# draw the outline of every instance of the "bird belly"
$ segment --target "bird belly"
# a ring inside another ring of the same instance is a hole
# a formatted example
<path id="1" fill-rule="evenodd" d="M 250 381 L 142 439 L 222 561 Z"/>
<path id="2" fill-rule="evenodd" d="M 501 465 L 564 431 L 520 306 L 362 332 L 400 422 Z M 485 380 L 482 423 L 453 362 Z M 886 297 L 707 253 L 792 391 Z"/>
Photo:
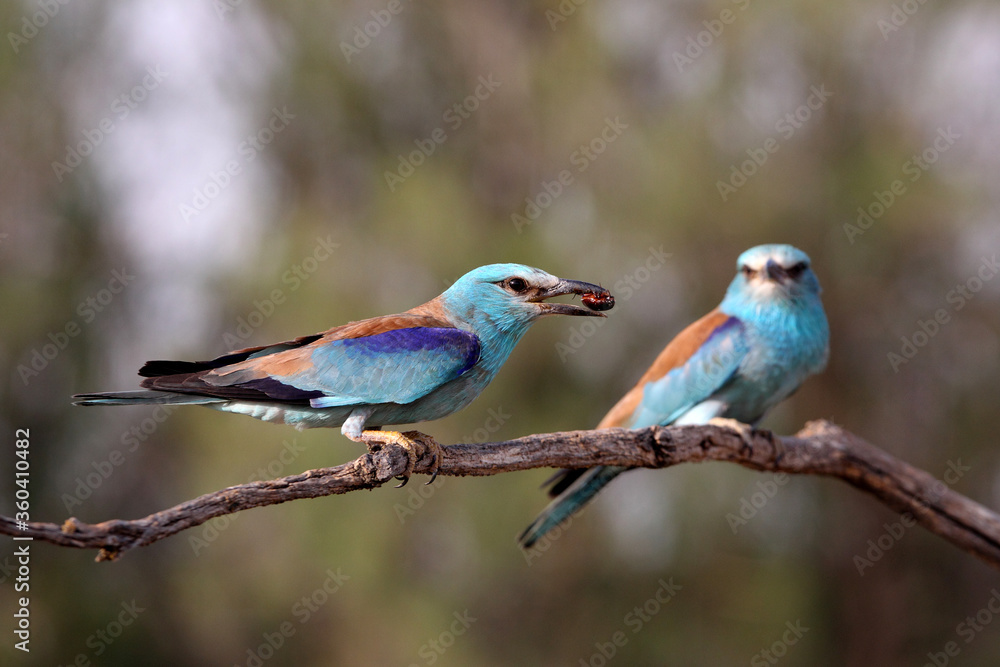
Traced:
<path id="1" fill-rule="evenodd" d="M 290 425 L 300 429 L 330 427 L 340 427 L 350 413 L 351 408 L 329 408 L 323 409 L 267 403 L 230 401 L 225 403 L 210 404 L 206 406 L 220 411 L 246 415 L 266 422 Z"/>
<path id="2" fill-rule="evenodd" d="M 769 410 L 792 394 L 811 372 L 810 366 L 791 350 L 776 348 L 772 345 L 759 345 L 755 352 L 748 355 L 732 379 L 713 397 L 728 405 L 723 413 L 718 416 L 752 424 L 758 422 Z"/>
<path id="3" fill-rule="evenodd" d="M 724 401 L 713 398 L 700 402 L 685 412 L 671 423 L 674 425 L 702 425 L 717 417 L 727 416 L 728 405 Z"/>
<path id="4" fill-rule="evenodd" d="M 370 426 L 382 426 L 430 421 L 445 417 L 464 408 L 478 396 L 489 381 L 476 377 L 479 373 L 474 370 L 469 376 L 463 376 L 449 382 L 428 394 L 408 404 L 389 403 L 378 405 L 366 422 Z"/>

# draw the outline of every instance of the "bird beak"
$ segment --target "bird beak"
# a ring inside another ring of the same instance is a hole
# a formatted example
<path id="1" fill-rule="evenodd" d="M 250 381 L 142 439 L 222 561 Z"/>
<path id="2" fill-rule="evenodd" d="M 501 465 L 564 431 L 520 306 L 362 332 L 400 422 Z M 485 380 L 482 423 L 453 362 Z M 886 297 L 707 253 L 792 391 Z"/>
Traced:
<path id="1" fill-rule="evenodd" d="M 561 295 L 572 294 L 592 294 L 601 299 L 610 298 L 612 293 L 600 286 L 580 281 L 560 279 L 554 286 L 541 292 L 529 300 L 537 304 L 541 315 L 557 314 L 561 315 L 606 317 L 602 312 L 570 304 L 560 303 L 543 303 L 544 300 Z"/>
<path id="2" fill-rule="evenodd" d="M 769 280 L 778 283 L 783 283 L 787 275 L 785 269 L 775 262 L 769 259 L 765 265 L 765 271 Z"/>

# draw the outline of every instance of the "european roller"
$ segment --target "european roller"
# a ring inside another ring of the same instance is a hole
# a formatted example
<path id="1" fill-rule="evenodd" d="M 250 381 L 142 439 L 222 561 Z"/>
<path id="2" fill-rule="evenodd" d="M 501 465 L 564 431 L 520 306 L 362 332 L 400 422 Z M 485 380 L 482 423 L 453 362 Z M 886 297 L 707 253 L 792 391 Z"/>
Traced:
<path id="1" fill-rule="evenodd" d="M 824 369 L 828 356 L 829 328 L 820 297 L 821 289 L 807 254 L 789 245 L 761 245 L 745 251 L 737 260 L 737 273 L 718 307 L 680 332 L 666 347 L 632 389 L 602 419 L 596 428 L 638 428 L 656 425 L 704 424 L 717 419 L 755 425 L 767 411 L 793 393 L 808 376 Z M 564 470 L 553 479 L 550 495 L 556 497 L 520 537 L 521 546 L 527 548 L 591 500 L 603 487 L 628 468 L 602 466 L 584 470 Z"/>
<path id="2" fill-rule="evenodd" d="M 271 345 L 238 350 L 209 361 L 149 361 L 139 370 L 144 390 L 75 395 L 78 405 L 177 404 L 201 405 L 220 411 L 249 415 L 265 421 L 292 425 L 298 428 L 339 427 L 347 438 L 368 445 L 393 442 L 406 448 L 409 459 L 404 485 L 424 448 L 433 456 L 435 477 L 443 451 L 431 437 L 419 432 L 381 431 L 384 426 L 436 420 L 459 410 L 474 400 L 493 379 L 521 338 L 535 321 L 548 315 L 601 316 L 614 300 L 606 289 L 584 282 L 560 279 L 536 268 L 511 263 L 482 266 L 464 275 L 441 295 L 403 313 L 352 322 L 315 334 Z M 547 303 L 546 299 L 567 294 L 583 294 L 590 308 L 564 303 Z"/>

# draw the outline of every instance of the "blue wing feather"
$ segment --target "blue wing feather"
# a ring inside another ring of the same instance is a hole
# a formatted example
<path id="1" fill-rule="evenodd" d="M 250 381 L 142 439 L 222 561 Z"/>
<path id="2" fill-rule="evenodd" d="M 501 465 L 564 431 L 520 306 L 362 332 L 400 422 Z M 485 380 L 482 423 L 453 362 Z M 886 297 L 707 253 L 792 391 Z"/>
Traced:
<path id="1" fill-rule="evenodd" d="M 322 396 L 310 397 L 310 406 L 318 408 L 360 404 L 389 403 L 408 404 L 469 371 L 480 358 L 480 341 L 475 335 L 455 328 L 433 327 L 412 327 L 389 331 L 371 336 L 336 340 L 317 346 L 310 356 L 311 366 L 288 376 L 274 375 L 273 379 L 306 392 L 321 392 Z"/>
<path id="2" fill-rule="evenodd" d="M 747 353 L 748 347 L 744 327 L 738 318 L 731 317 L 716 328 L 692 356 L 683 364 L 673 369 L 658 380 L 650 382 L 645 386 L 642 399 L 627 426 L 637 428 L 659 424 L 666 425 L 671 424 L 694 406 L 708 399 L 725 384 L 737 369 Z"/>

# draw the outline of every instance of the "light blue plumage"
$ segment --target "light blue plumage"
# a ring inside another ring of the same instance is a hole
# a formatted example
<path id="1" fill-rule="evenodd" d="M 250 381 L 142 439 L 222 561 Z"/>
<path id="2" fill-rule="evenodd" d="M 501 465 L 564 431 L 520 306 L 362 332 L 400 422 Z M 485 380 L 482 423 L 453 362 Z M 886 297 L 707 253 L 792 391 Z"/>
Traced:
<path id="1" fill-rule="evenodd" d="M 140 370 L 146 390 L 77 395 L 79 405 L 112 405 L 146 403 L 194 404 L 303 428 L 340 426 L 347 437 L 367 444 L 393 442 L 408 448 L 411 470 L 416 458 L 414 441 L 424 445 L 438 459 L 441 448 L 428 436 L 415 432 L 379 431 L 382 426 L 439 419 L 466 406 L 490 383 L 528 328 L 539 318 L 551 314 L 603 316 L 600 312 L 565 303 L 545 303 L 544 299 L 567 294 L 595 294 L 611 298 L 605 289 L 583 282 L 559 279 L 541 270 L 517 264 L 493 264 L 470 271 L 439 296 L 404 313 L 354 322 L 317 334 L 273 345 L 236 351 L 207 362 L 150 361 Z"/>
<path id="2" fill-rule="evenodd" d="M 760 245 L 744 252 L 737 260 L 738 272 L 719 307 L 684 330 L 666 348 L 638 382 L 599 423 L 598 428 L 621 427 L 632 428 L 676 424 L 703 424 L 720 417 L 755 425 L 767 411 L 792 394 L 807 377 L 824 369 L 828 358 L 829 328 L 820 298 L 821 289 L 808 256 L 790 245 Z M 561 473 L 549 493 L 556 497 L 519 538 L 525 549 L 578 510 L 627 468 L 605 466 L 586 470 L 568 470 Z"/>

